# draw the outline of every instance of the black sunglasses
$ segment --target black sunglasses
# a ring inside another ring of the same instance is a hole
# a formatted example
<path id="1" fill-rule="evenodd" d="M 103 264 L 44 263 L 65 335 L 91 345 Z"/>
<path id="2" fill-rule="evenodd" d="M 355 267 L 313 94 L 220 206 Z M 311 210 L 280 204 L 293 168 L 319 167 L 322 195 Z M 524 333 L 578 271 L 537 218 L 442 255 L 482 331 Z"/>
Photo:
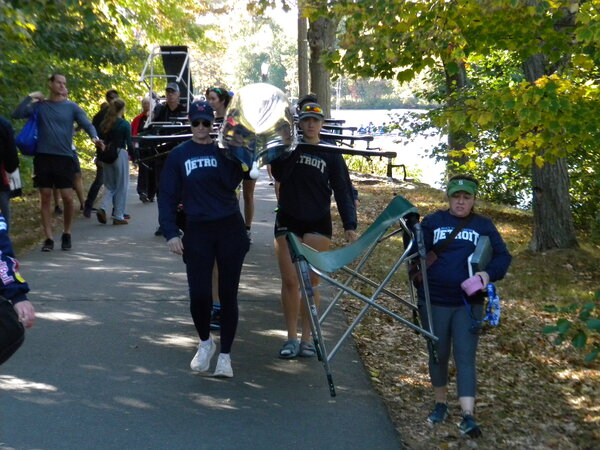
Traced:
<path id="1" fill-rule="evenodd" d="M 200 120 L 201 119 L 199 119 L 191 121 L 191 126 L 193 127 L 197 127 L 201 124 L 205 127 L 212 127 L 212 122 L 208 120 L 204 119 Z"/>

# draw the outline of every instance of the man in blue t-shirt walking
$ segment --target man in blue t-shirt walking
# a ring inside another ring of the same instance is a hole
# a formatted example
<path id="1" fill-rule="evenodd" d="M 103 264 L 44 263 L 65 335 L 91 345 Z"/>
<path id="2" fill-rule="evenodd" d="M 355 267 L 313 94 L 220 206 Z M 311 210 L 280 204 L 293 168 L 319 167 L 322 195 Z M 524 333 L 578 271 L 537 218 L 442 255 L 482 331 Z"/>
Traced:
<path id="1" fill-rule="evenodd" d="M 74 163 L 72 145 L 74 123 L 85 130 L 97 147 L 103 148 L 104 144 L 98 137 L 97 132 L 83 110 L 75 103 L 67 99 L 66 76 L 55 72 L 49 77 L 48 84 L 50 93 L 47 99 L 41 92 L 32 92 L 19 104 L 11 116 L 16 119 L 27 118 L 33 114 L 34 108 L 38 113 L 38 142 L 37 151 L 34 157 L 34 186 L 39 188 L 41 203 L 41 213 L 42 225 L 46 238 L 41 251 L 50 252 L 54 247 L 51 207 L 54 187 L 59 190 L 63 203 L 64 230 L 61 239 L 61 250 L 71 250 L 71 230 L 73 219 L 73 182 L 76 168 Z"/>

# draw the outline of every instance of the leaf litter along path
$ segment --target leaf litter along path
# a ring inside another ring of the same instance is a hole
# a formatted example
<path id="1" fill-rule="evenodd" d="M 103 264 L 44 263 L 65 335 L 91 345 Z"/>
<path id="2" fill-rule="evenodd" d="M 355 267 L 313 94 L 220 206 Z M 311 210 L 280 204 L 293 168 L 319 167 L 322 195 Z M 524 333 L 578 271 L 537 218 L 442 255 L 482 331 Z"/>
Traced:
<path id="1" fill-rule="evenodd" d="M 471 439 L 460 436 L 457 425 L 460 420 L 460 410 L 456 396 L 455 374 L 452 362 L 449 389 L 450 418 L 444 423 L 433 427 L 426 422 L 426 417 L 433 405 L 433 396 L 428 374 L 425 340 L 389 317 L 372 310 L 354 332 L 354 339 L 374 386 L 385 402 L 405 445 L 409 448 L 467 448 L 572 449 L 600 447 L 600 364 L 596 361 L 587 365 L 582 362 L 583 356 L 566 346 L 557 348 L 540 331 L 552 318 L 543 312 L 543 304 L 537 304 L 528 298 L 510 298 L 511 284 L 520 282 L 519 275 L 510 271 L 505 280 L 496 284 L 503 304 L 501 326 L 490 328 L 480 339 L 478 354 L 478 392 L 476 404 L 476 417 L 483 431 L 483 438 Z M 403 195 L 419 208 L 422 216 L 435 210 L 446 207 L 443 194 L 426 186 L 408 182 L 391 184 L 380 176 L 353 176 L 353 180 L 360 193 L 359 222 L 365 228 L 385 207 L 394 195 Z M 500 230 L 523 222 L 522 213 L 515 210 L 514 215 L 508 214 L 503 210 L 493 219 Z M 342 302 L 348 315 L 353 318 L 361 304 L 350 300 Z M 341 238 L 340 222 L 335 218 L 334 246 L 346 245 Z M 406 296 L 406 284 L 400 281 L 394 288 Z M 513 251 L 513 267 L 519 262 L 520 254 Z M 395 308 L 391 303 L 384 300 L 382 304 Z"/>

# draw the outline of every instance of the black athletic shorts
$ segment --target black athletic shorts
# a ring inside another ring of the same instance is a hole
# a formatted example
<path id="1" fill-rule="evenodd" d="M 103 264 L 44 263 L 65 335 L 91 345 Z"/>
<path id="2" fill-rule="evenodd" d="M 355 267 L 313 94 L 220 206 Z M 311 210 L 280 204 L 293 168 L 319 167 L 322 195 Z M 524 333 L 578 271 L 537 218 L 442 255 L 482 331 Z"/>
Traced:
<path id="1" fill-rule="evenodd" d="M 75 173 L 81 173 L 81 169 L 80 162 L 78 154 L 74 153 L 73 158 L 75 170 Z"/>
<path id="2" fill-rule="evenodd" d="M 324 217 L 316 221 L 312 221 L 308 222 L 299 220 L 281 211 L 278 211 L 276 217 L 274 231 L 275 237 L 282 236 L 289 232 L 291 232 L 301 237 L 309 233 L 321 235 L 331 239 L 332 235 L 332 225 L 331 214 L 329 213 Z"/>
<path id="3" fill-rule="evenodd" d="M 62 189 L 73 188 L 74 175 L 76 170 L 74 160 L 72 156 L 67 156 L 39 153 L 34 156 L 34 186 L 38 188 L 55 188 Z"/>

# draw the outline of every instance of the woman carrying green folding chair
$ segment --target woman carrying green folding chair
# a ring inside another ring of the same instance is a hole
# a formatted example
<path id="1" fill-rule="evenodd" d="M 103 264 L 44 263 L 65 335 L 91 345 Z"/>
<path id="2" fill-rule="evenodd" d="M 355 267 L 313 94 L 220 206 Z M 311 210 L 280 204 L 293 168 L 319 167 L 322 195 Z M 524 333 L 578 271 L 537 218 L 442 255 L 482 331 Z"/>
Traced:
<path id="1" fill-rule="evenodd" d="M 329 249 L 332 233 L 331 210 L 331 195 L 333 191 L 343 224 L 347 240 L 351 242 L 357 240 L 356 229 L 357 223 L 356 214 L 347 167 L 341 154 L 327 152 L 316 149 L 304 150 L 297 148 L 289 157 L 271 162 L 272 174 L 280 184 L 279 205 L 275 225 L 275 246 L 282 279 L 281 298 L 287 333 L 287 339 L 279 353 L 280 358 L 290 359 L 300 356 L 310 357 L 316 355 L 316 350 L 310 339 L 310 321 L 305 307 L 301 307 L 298 278 L 290 254 L 286 240 L 286 233 L 293 233 L 299 236 L 305 244 L 319 251 L 325 251 Z M 313 144 L 320 144 L 320 133 L 324 120 L 324 115 L 320 106 L 314 102 L 304 105 L 299 113 L 299 126 L 303 136 L 302 142 Z M 297 321 L 300 313 L 302 317 L 302 326 L 300 343 L 298 339 Z M 311 276 L 313 285 L 318 285 L 318 276 Z M 318 304 L 319 294 L 315 290 L 315 299 Z"/>

